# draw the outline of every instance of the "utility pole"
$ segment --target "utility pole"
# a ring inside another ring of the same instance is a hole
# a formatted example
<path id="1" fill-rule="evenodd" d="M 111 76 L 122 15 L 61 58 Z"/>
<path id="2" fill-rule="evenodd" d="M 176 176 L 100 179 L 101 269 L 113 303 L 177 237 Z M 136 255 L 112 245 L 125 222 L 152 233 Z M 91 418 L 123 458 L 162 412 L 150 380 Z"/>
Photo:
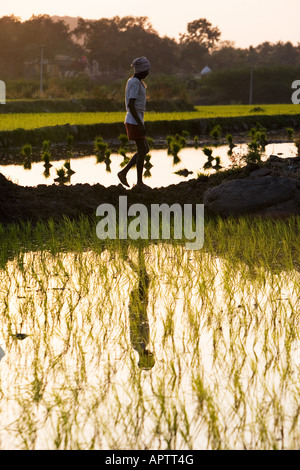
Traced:
<path id="1" fill-rule="evenodd" d="M 45 46 L 43 45 L 41 46 L 40 63 L 40 94 L 44 93 L 43 92 L 43 73 L 44 55 L 44 50 Z"/>
<path id="2" fill-rule="evenodd" d="M 253 47 L 254 46 L 249 46 L 248 58 L 248 62 L 250 67 L 250 80 L 249 99 L 249 104 L 252 105 L 253 101 L 253 75 L 255 60 L 255 51 Z"/>
<path id="3" fill-rule="evenodd" d="M 249 104 L 252 105 L 253 95 L 253 66 L 251 66 L 250 73 L 250 83 L 249 100 Z"/>

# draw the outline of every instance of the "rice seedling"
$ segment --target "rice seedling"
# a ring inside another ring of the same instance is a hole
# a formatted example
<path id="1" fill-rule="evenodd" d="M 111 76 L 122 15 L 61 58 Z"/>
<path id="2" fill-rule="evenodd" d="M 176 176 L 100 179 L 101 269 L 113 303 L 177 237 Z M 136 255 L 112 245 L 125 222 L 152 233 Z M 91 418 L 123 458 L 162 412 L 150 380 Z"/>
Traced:
<path id="1" fill-rule="evenodd" d="M 229 146 L 228 155 L 231 156 L 233 151 L 233 148 L 237 147 L 236 146 L 233 141 L 233 137 L 231 133 L 230 135 L 229 132 L 226 136 L 226 140 L 227 140 Z"/>
<path id="2" fill-rule="evenodd" d="M 168 149 L 167 151 L 168 155 L 172 155 L 173 157 L 173 164 L 175 165 L 179 163 L 180 159 L 178 155 L 181 149 L 185 147 L 186 143 L 186 139 L 185 135 L 176 134 L 175 136 L 168 135 L 167 137 L 167 141 Z"/>
<path id="3" fill-rule="evenodd" d="M 62 184 L 63 184 L 69 181 L 70 175 L 68 174 L 68 170 L 66 166 L 65 165 L 69 166 L 68 165 L 68 162 L 65 162 L 64 166 L 56 170 L 57 177 L 53 179 L 55 180 L 54 181 L 59 183 Z"/>
<path id="4" fill-rule="evenodd" d="M 294 136 L 295 132 L 294 128 L 290 127 L 287 127 L 286 130 L 287 135 L 290 140 L 292 140 Z"/>
<path id="5" fill-rule="evenodd" d="M 51 143 L 49 140 L 44 140 L 42 146 L 42 152 L 50 151 Z"/>
<path id="6" fill-rule="evenodd" d="M 206 156 L 207 157 L 207 161 L 204 163 L 203 167 L 205 170 L 214 169 L 217 171 L 221 169 L 222 167 L 221 165 L 221 161 L 219 156 L 214 157 L 212 154 L 213 150 L 207 147 L 204 147 L 202 150 L 203 152 Z M 214 160 L 216 162 L 213 164 Z"/>
<path id="7" fill-rule="evenodd" d="M 104 162 L 105 158 L 105 154 L 108 149 L 108 144 L 105 142 L 104 142 L 102 137 L 101 136 L 97 136 L 94 141 L 94 150 L 96 154 L 97 163 L 101 163 Z"/>
<path id="8" fill-rule="evenodd" d="M 147 136 L 147 142 L 150 150 L 154 148 L 154 139 L 151 137 Z"/>
<path id="9" fill-rule="evenodd" d="M 50 149 L 51 144 L 49 140 L 44 140 L 43 143 L 42 148 L 42 152 L 41 159 L 44 163 L 44 169 L 45 167 L 44 173 L 43 173 L 46 178 L 50 176 L 50 169 L 52 166 L 52 164 L 50 162 L 51 158 L 51 154 Z"/>
<path id="10" fill-rule="evenodd" d="M 219 145 L 219 137 L 220 139 L 222 129 L 220 125 L 215 125 L 211 131 L 210 130 L 210 135 L 214 140 L 215 141 L 214 144 L 216 147 Z"/>
<path id="11" fill-rule="evenodd" d="M 74 136 L 71 134 L 67 134 L 66 138 L 66 142 L 67 148 L 71 148 L 74 142 Z"/>
<path id="12" fill-rule="evenodd" d="M 23 165 L 24 169 L 31 169 L 32 159 L 32 145 L 28 143 L 22 146 L 21 152 L 24 157 L 24 161 Z"/>
<path id="13" fill-rule="evenodd" d="M 175 174 L 177 174 L 181 176 L 187 177 L 190 174 L 192 174 L 192 171 L 187 170 L 189 169 L 183 168 L 185 169 L 181 169 L 175 172 Z"/>
<path id="14" fill-rule="evenodd" d="M 247 154 L 243 155 L 242 160 L 246 163 L 257 163 L 261 162 L 262 155 L 268 142 L 267 140 L 266 131 L 262 126 L 258 125 L 254 128 L 251 128 L 249 135 L 251 137 L 251 141 L 248 144 L 248 149 Z"/>
<path id="15" fill-rule="evenodd" d="M 121 133 L 118 138 L 121 143 L 122 147 L 125 148 L 129 141 L 127 134 Z"/>
<path id="16" fill-rule="evenodd" d="M 127 154 L 127 150 L 124 148 L 119 148 L 118 151 L 119 154 L 123 156 L 123 160 L 120 165 L 122 167 L 126 166 L 130 159 Z"/>
<path id="17" fill-rule="evenodd" d="M 44 165 L 45 169 L 49 168 L 53 165 L 50 162 L 51 157 L 51 153 L 47 150 L 44 150 L 42 154 L 41 159 L 44 163 Z"/>
<path id="18" fill-rule="evenodd" d="M 63 166 L 66 170 L 67 174 L 68 177 L 75 173 L 75 172 L 76 171 L 72 170 L 70 160 L 66 160 L 63 165 Z"/>

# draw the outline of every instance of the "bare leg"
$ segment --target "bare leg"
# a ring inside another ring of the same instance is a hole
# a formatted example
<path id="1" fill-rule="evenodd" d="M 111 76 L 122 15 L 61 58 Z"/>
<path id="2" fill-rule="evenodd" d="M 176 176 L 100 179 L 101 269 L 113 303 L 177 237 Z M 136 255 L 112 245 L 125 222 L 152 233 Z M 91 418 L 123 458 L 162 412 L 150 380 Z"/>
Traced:
<path id="1" fill-rule="evenodd" d="M 126 177 L 129 170 L 136 164 L 137 166 L 137 185 L 143 185 L 143 173 L 144 163 L 145 157 L 149 151 L 149 147 L 146 139 L 140 139 L 136 140 L 137 152 L 133 156 L 128 163 L 118 174 L 118 176 L 122 184 L 129 187 Z"/>
<path id="2" fill-rule="evenodd" d="M 145 157 L 149 151 L 149 147 L 146 139 L 136 140 L 137 150 L 138 150 L 137 155 L 137 185 L 142 185 L 143 183 L 143 175 L 144 163 Z"/>
<path id="3" fill-rule="evenodd" d="M 129 187 L 129 185 L 126 178 L 127 172 L 136 164 L 138 155 L 136 152 L 127 164 L 118 174 L 118 176 L 122 184 Z"/>

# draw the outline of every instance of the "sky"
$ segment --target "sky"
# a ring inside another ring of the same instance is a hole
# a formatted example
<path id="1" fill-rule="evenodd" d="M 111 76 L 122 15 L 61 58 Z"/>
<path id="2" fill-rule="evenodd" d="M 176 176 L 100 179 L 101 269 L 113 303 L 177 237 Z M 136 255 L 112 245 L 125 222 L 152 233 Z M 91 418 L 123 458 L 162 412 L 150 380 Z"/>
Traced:
<path id="1" fill-rule="evenodd" d="M 201 18 L 205 18 L 221 30 L 221 41 L 233 41 L 236 47 L 244 47 L 255 46 L 265 41 L 273 43 L 280 41 L 285 42 L 289 41 L 296 45 L 300 40 L 299 16 L 300 10 L 300 0 L 253 0 L 246 2 L 239 0 L 209 0 L 205 2 L 201 0 L 88 0 L 81 1 L 75 0 L 52 0 L 48 2 L 44 0 L 10 0 L 1 2 L 0 9 L 0 17 L 13 14 L 24 20 L 28 19 L 33 15 L 43 14 L 80 17 L 88 19 L 111 18 L 115 16 L 147 16 L 153 27 L 160 35 L 178 39 L 180 34 L 185 33 L 188 22 Z"/>

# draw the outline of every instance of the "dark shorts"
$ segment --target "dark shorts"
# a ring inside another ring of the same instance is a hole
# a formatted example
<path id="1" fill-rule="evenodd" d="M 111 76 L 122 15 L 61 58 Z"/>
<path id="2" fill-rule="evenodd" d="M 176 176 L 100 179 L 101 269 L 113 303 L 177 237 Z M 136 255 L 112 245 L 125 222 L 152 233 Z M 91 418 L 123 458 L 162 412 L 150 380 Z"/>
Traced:
<path id="1" fill-rule="evenodd" d="M 138 127 L 138 125 L 127 123 L 125 123 L 125 126 L 127 134 L 129 140 L 135 140 L 146 139 L 146 135 L 141 133 Z"/>

